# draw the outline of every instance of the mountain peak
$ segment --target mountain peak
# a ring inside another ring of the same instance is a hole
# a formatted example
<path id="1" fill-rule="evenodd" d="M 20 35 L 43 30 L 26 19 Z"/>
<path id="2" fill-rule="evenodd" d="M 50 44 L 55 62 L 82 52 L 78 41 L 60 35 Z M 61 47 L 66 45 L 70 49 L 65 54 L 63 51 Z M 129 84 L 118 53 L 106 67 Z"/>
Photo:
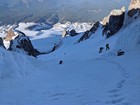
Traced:
<path id="1" fill-rule="evenodd" d="M 128 9 L 129 10 L 128 15 L 128 16 L 132 17 L 137 18 L 138 15 L 139 17 L 140 13 L 140 0 L 131 0 L 131 2 Z"/>
<path id="2" fill-rule="evenodd" d="M 104 17 L 102 21 L 102 24 L 105 25 L 106 25 L 107 22 L 108 24 L 110 16 L 118 16 L 125 12 L 125 7 L 120 8 L 122 9 L 113 9 L 108 16 Z"/>
<path id="3" fill-rule="evenodd" d="M 140 8 L 140 0 L 131 0 L 131 2 L 129 6 L 129 10 L 133 9 L 137 9 Z"/>

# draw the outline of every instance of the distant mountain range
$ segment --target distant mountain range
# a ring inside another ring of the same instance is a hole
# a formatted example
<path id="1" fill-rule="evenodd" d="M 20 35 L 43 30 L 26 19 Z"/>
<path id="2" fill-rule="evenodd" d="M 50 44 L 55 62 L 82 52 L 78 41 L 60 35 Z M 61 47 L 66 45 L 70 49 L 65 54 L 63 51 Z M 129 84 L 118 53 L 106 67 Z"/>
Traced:
<path id="1" fill-rule="evenodd" d="M 1 0 L 0 3 L 0 22 L 3 24 L 10 24 L 17 23 L 23 21 L 37 21 L 41 19 L 39 18 L 45 17 L 47 21 L 47 19 L 53 16 L 57 16 L 59 17 L 59 21 L 63 22 L 64 21 L 72 21 L 70 22 L 77 21 L 81 21 L 92 22 L 94 21 L 103 19 L 103 17 L 109 13 L 112 9 L 116 8 L 120 8 L 123 6 L 127 6 L 130 2 L 130 0 L 98 0 L 98 3 L 97 0 L 68 0 L 70 1 L 64 0 Z"/>

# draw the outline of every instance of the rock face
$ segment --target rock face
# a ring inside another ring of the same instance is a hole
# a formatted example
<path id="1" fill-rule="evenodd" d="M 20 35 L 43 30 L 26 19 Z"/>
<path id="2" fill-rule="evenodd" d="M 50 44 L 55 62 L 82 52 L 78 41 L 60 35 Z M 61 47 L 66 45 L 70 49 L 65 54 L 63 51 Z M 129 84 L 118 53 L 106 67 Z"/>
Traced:
<path id="1" fill-rule="evenodd" d="M 55 14 L 54 16 L 54 14 L 48 19 L 47 19 L 46 23 L 52 24 L 53 25 L 59 22 L 59 16 Z"/>
<path id="2" fill-rule="evenodd" d="M 110 14 L 108 16 L 104 17 L 102 21 L 102 25 L 105 25 L 110 22 L 109 21 L 110 16 L 118 16 L 125 12 L 125 7 L 120 8 L 122 9 L 116 9 L 112 10 Z"/>
<path id="3" fill-rule="evenodd" d="M 129 10 L 134 9 L 135 9 L 139 8 L 140 10 L 140 0 L 131 0 L 131 2 L 129 6 Z"/>
<path id="4" fill-rule="evenodd" d="M 135 19 L 137 16 L 140 15 L 140 0 L 131 0 L 131 2 L 129 6 L 128 16 L 131 17 L 135 16 Z M 136 16 L 135 16 L 136 15 Z"/>
<path id="5" fill-rule="evenodd" d="M 87 39 L 91 36 L 89 29 L 88 31 L 86 31 L 83 35 L 78 41 L 78 43 Z"/>
<path id="6" fill-rule="evenodd" d="M 125 8 L 124 7 L 120 10 L 113 10 L 108 17 L 107 16 L 105 21 L 104 19 L 102 23 L 104 24 L 104 28 L 102 33 L 104 34 L 102 35 L 106 35 L 107 39 L 108 38 L 116 33 L 120 30 L 123 25 L 124 20 L 125 16 Z"/>
<path id="7" fill-rule="evenodd" d="M 90 32 L 91 32 L 95 33 L 99 27 L 100 23 L 101 22 L 97 21 L 90 30 Z"/>
<path id="8" fill-rule="evenodd" d="M 6 48 L 5 47 L 3 43 L 3 40 L 0 36 L 0 47 Z"/>
<path id="9" fill-rule="evenodd" d="M 12 40 L 13 37 L 16 36 L 12 29 L 13 28 L 9 29 L 5 38 L 6 41 L 8 41 Z"/>
<path id="10" fill-rule="evenodd" d="M 66 37 L 67 33 L 66 29 L 65 31 L 64 29 L 62 33 L 62 38 Z"/>
<path id="11" fill-rule="evenodd" d="M 53 25 L 46 23 L 39 23 L 32 26 L 30 26 L 26 29 L 31 30 L 38 31 L 51 29 L 53 26 Z"/>
<path id="12" fill-rule="evenodd" d="M 70 37 L 71 35 L 72 37 L 77 35 L 78 34 L 75 29 L 72 29 L 69 33 Z"/>
<path id="13" fill-rule="evenodd" d="M 100 25 L 100 23 L 101 22 L 97 21 L 90 30 L 86 31 L 83 35 L 78 41 L 78 43 L 87 39 L 94 33 L 96 32 Z"/>
<path id="14" fill-rule="evenodd" d="M 14 39 L 10 41 L 10 45 L 9 50 L 13 51 L 22 52 L 28 55 L 30 55 L 36 57 L 39 53 L 33 46 L 29 38 L 23 33 L 19 31 L 16 31 L 17 35 L 18 34 Z"/>
<path id="15" fill-rule="evenodd" d="M 52 15 L 52 16 L 48 18 L 48 17 L 45 16 L 40 18 L 36 21 L 35 22 L 36 24 L 28 27 L 27 29 L 36 31 L 47 30 L 52 28 L 54 24 L 58 23 L 59 22 L 59 18 L 58 15 Z"/>

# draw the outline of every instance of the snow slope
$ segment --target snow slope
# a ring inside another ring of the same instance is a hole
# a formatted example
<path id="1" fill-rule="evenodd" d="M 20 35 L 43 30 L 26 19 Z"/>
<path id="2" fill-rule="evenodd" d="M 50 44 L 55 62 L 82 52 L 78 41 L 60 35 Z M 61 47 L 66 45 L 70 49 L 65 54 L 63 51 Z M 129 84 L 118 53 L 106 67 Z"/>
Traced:
<path id="1" fill-rule="evenodd" d="M 121 47 L 122 48 L 127 48 L 125 47 L 132 48 L 136 46 L 140 45 L 140 20 L 139 22 L 140 18 L 138 19 L 136 20 L 135 20 L 129 24 L 127 25 L 129 26 L 125 27 L 124 28 L 121 32 L 120 30 L 119 37 L 117 42 L 117 46 Z"/>
<path id="2" fill-rule="evenodd" d="M 34 68 L 30 61 L 31 60 L 33 60 L 25 55 L 20 54 L 16 54 L 18 53 L 8 51 L 3 48 L 0 48 L 0 60 L 1 58 L 0 63 L 0 77 L 1 79 L 10 78 L 19 78 L 23 76 L 28 74 L 29 73 L 34 69 L 34 70 L 37 68 Z"/>
<path id="3" fill-rule="evenodd" d="M 100 27 L 95 34 L 89 39 L 83 42 L 77 44 L 73 44 L 78 40 L 82 34 L 78 36 L 74 37 L 69 37 L 61 39 L 63 41 L 63 45 L 58 49 L 56 51 L 46 55 L 42 55 L 38 56 L 38 59 L 27 57 L 24 55 L 13 53 L 0 49 L 0 58 L 4 60 L 0 60 L 0 73 L 2 78 L 0 80 L 0 105 L 140 105 L 140 99 L 139 101 L 140 93 L 140 79 L 139 81 L 140 73 L 140 68 L 139 64 L 140 60 L 140 47 L 138 42 L 133 40 L 139 38 L 139 28 L 140 24 L 138 20 L 133 23 L 128 26 L 129 27 L 124 27 L 120 32 L 111 38 L 106 39 L 102 36 Z M 60 38 L 60 31 L 53 29 L 51 29 L 38 36 L 34 36 L 31 38 L 35 46 L 38 46 L 38 48 L 43 49 L 43 47 L 50 46 L 42 44 L 41 40 L 45 43 L 46 40 L 49 44 L 57 42 L 56 37 Z M 106 43 L 109 43 L 111 49 L 100 54 L 98 53 L 100 45 L 101 46 L 105 47 Z M 16 77 L 16 74 L 13 74 L 14 78 L 9 78 L 10 72 L 14 73 L 19 73 L 23 72 L 25 76 L 19 75 L 20 78 Z M 125 55 L 121 56 L 116 56 L 117 52 L 120 48 L 125 51 Z M 59 65 L 59 60 L 63 60 L 63 64 Z M 6 76 L 2 74 L 6 72 Z M 52 34 L 47 34 L 50 32 Z"/>

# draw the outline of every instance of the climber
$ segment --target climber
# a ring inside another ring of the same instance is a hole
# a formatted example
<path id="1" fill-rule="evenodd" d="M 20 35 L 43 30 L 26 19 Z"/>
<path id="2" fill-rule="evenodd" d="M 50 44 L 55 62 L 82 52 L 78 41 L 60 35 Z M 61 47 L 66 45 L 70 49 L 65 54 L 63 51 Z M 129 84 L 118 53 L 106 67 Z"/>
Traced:
<path id="1" fill-rule="evenodd" d="M 106 51 L 110 49 L 109 44 L 106 44 Z"/>
<path id="2" fill-rule="evenodd" d="M 60 59 L 59 64 L 63 64 L 63 61 L 61 60 Z"/>
<path id="3" fill-rule="evenodd" d="M 103 53 L 102 52 L 104 48 L 102 47 L 100 47 L 99 52 L 99 53 Z"/>

